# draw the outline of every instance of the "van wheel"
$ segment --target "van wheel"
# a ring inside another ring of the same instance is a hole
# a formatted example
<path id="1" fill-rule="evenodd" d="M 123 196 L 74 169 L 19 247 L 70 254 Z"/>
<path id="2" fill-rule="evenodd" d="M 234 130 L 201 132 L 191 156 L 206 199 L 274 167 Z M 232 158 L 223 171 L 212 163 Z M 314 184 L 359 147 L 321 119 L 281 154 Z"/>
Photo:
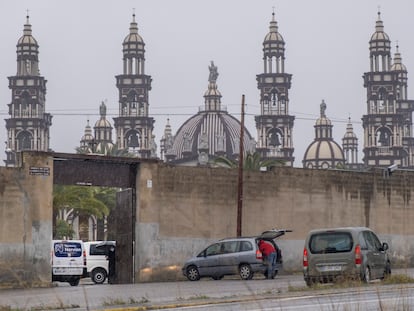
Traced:
<path id="1" fill-rule="evenodd" d="M 246 264 L 242 264 L 239 269 L 239 273 L 241 278 L 244 280 L 249 280 L 253 278 L 253 273 L 251 268 L 250 265 Z"/>
<path id="2" fill-rule="evenodd" d="M 104 269 L 100 268 L 97 268 L 92 271 L 91 276 L 92 281 L 96 284 L 101 284 L 105 282 L 107 275 L 106 271 Z"/>
<path id="3" fill-rule="evenodd" d="M 194 266 L 189 266 L 187 269 L 187 278 L 191 281 L 196 281 L 200 279 L 200 275 L 198 269 Z"/>
<path id="4" fill-rule="evenodd" d="M 80 278 L 73 278 L 75 279 L 71 279 L 69 282 L 70 285 L 73 286 L 78 286 L 80 281 Z"/>
<path id="5" fill-rule="evenodd" d="M 371 274 L 370 269 L 367 265 L 364 270 L 363 280 L 365 283 L 369 283 L 371 280 Z"/>

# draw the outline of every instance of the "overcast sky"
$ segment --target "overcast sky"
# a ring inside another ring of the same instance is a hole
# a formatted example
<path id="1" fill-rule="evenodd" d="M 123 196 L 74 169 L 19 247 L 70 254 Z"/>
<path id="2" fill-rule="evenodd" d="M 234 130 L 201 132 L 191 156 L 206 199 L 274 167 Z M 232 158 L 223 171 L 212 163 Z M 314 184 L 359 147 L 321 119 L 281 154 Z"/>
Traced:
<path id="1" fill-rule="evenodd" d="M 155 119 L 155 133 L 158 147 L 168 118 L 175 134 L 181 124 L 197 112 L 199 107 L 204 105 L 203 93 L 207 90 L 210 61 L 214 61 L 219 73 L 217 84 L 222 96 L 222 104 L 240 120 L 241 97 L 245 93 L 246 105 L 246 126 L 253 137 L 257 138 L 254 116 L 260 112 L 256 75 L 263 72 L 262 47 L 263 39 L 268 32 L 273 8 L 280 32 L 286 43 L 286 55 L 285 71 L 293 75 L 289 98 L 290 114 L 296 116 L 293 132 L 295 167 L 301 167 L 305 149 L 314 139 L 314 124 L 319 115 L 319 106 L 323 98 L 327 105 L 326 115 L 332 120 L 334 139 L 341 145 L 349 116 L 359 139 L 359 159 L 362 160 L 363 138 L 361 118 L 366 112 L 366 91 L 363 86 L 362 74 L 369 70 L 369 54 L 368 43 L 374 31 L 379 6 L 386 31 L 392 42 L 392 55 L 397 43 L 408 72 L 408 98 L 414 98 L 410 78 L 414 72 L 414 37 L 413 0 L 349 0 L 345 1 L 327 0 L 212 0 L 206 1 L 184 0 L 146 0 L 134 1 L 74 0 L 68 1 L 50 0 L 0 1 L 1 38 L 0 71 L 0 113 L 3 119 L 9 118 L 7 104 L 11 103 L 11 92 L 8 88 L 8 77 L 16 74 L 16 42 L 22 35 L 28 9 L 34 38 L 39 42 L 40 73 L 47 79 L 46 110 L 53 115 L 50 147 L 57 152 L 75 152 L 89 118 L 92 127 L 99 118 L 99 104 L 105 100 L 111 124 L 118 111 L 118 90 L 115 85 L 115 76 L 122 73 L 122 41 L 128 33 L 134 8 L 140 34 L 146 45 L 146 74 L 152 77 L 152 89 L 149 95 L 150 113 Z M 5 159 L 6 128 L 4 122 L 0 129 L 0 159 Z"/>

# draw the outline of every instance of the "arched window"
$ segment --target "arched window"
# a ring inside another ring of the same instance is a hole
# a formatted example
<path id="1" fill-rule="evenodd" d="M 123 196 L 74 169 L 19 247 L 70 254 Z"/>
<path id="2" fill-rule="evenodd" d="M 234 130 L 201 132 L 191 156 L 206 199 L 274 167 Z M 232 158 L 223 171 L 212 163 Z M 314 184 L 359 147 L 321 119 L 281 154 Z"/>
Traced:
<path id="1" fill-rule="evenodd" d="M 28 132 L 26 131 L 22 131 L 24 132 L 20 132 L 17 136 L 18 148 L 18 150 L 31 150 L 32 148 L 31 143 L 32 139 L 32 135 Z"/>
<path id="2" fill-rule="evenodd" d="M 271 95 L 271 100 L 272 106 L 277 106 L 278 100 L 278 96 L 276 92 L 274 90 Z"/>
<path id="3" fill-rule="evenodd" d="M 283 145 L 283 137 L 280 130 L 278 128 L 274 128 L 269 131 L 267 136 L 268 146 L 275 147 L 273 148 L 278 148 Z"/>
<path id="4" fill-rule="evenodd" d="M 134 148 L 132 149 L 138 148 L 140 147 L 139 138 L 139 132 L 132 130 L 133 131 L 129 131 L 127 135 L 127 144 L 128 148 Z"/>
<path id="5" fill-rule="evenodd" d="M 377 130 L 376 137 L 377 146 L 390 146 L 391 144 L 391 139 L 392 135 L 391 131 L 387 128 L 386 127 L 382 127 Z"/>
<path id="6" fill-rule="evenodd" d="M 379 91 L 378 98 L 378 106 L 377 104 L 378 113 L 383 113 L 387 111 L 386 107 L 387 105 L 387 93 L 385 89 L 383 88 L 382 87 Z"/>
<path id="7" fill-rule="evenodd" d="M 130 104 L 130 108 L 132 109 L 136 109 L 138 106 L 138 94 L 135 92 L 130 92 L 128 95 L 128 101 Z"/>

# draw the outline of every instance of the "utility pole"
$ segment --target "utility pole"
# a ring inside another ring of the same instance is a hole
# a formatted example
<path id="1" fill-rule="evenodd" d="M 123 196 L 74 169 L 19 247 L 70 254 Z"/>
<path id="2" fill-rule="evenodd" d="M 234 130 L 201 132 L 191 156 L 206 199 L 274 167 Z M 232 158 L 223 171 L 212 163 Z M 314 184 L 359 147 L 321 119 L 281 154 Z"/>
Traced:
<path id="1" fill-rule="evenodd" d="M 243 194 L 243 160 L 244 148 L 243 144 L 244 138 L 244 110 L 245 96 L 243 93 L 242 97 L 241 112 L 241 122 L 240 135 L 239 152 L 238 175 L 238 181 L 237 214 L 237 237 L 240 237 L 242 232 L 242 216 Z"/>

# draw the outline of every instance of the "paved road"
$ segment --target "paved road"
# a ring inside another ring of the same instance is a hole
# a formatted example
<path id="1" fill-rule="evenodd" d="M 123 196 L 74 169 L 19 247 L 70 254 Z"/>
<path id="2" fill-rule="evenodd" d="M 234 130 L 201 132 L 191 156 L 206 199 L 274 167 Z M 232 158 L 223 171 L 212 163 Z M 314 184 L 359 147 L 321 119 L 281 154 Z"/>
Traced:
<path id="1" fill-rule="evenodd" d="M 210 279 L 203 279 L 197 282 L 184 281 L 178 282 L 148 283 L 121 285 L 95 285 L 88 279 L 83 280 L 80 286 L 72 287 L 65 283 L 59 283 L 54 287 L 50 288 L 15 290 L 0 290 L 0 309 L 7 307 L 12 309 L 25 310 L 35 309 L 40 310 L 44 309 L 75 310 L 98 310 L 114 308 L 118 306 L 135 305 L 190 305 L 201 300 L 212 301 L 222 300 L 237 301 L 246 299 L 259 301 L 264 297 L 279 297 L 286 295 L 303 296 L 305 291 L 295 291 L 295 289 L 306 289 L 302 275 L 279 275 L 275 280 L 268 280 L 261 278 L 245 281 L 235 278 L 225 278 L 219 281 L 214 281 Z M 414 269 L 395 271 L 392 273 L 407 274 L 414 277 Z"/>

